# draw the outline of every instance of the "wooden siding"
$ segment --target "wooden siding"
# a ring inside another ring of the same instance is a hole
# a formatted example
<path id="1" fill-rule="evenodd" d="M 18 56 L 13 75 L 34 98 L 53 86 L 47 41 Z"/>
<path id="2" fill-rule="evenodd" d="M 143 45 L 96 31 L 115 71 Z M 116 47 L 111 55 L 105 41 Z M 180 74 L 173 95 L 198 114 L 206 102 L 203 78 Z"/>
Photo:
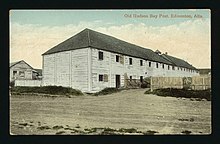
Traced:
<path id="1" fill-rule="evenodd" d="M 70 87 L 81 90 L 82 91 L 88 91 L 88 48 L 84 49 L 82 49 L 69 51 L 57 53 L 46 55 L 43 56 L 43 85 L 55 85 L 59 86 Z"/>
<path id="2" fill-rule="evenodd" d="M 22 61 L 18 63 L 11 67 L 10 68 L 10 81 L 17 79 L 30 79 L 34 78 L 32 76 L 32 69 L 33 71 L 32 67 L 31 67 L 24 62 Z M 14 76 L 13 71 L 17 71 L 17 72 Z M 21 75 L 23 75 L 22 77 L 19 73 L 24 73 Z"/>
<path id="3" fill-rule="evenodd" d="M 168 65 L 164 64 L 164 69 L 162 63 L 158 63 L 158 69 L 156 66 L 158 62 L 148 61 L 141 59 L 119 54 L 93 48 L 83 48 L 85 49 L 80 49 L 69 51 L 56 53 L 43 56 L 43 85 L 55 85 L 68 86 L 73 88 L 78 89 L 84 92 L 96 92 L 101 90 L 107 87 L 116 87 L 116 75 L 120 75 L 120 84 L 123 88 L 124 84 L 125 76 L 129 77 L 132 76 L 132 79 L 140 79 L 141 76 L 146 77 L 156 76 L 179 77 L 186 77 L 198 75 L 198 73 L 186 71 L 175 68 L 175 70 L 172 70 L 172 66 L 170 64 L 170 68 L 168 71 Z M 103 52 L 103 60 L 99 60 L 98 55 L 99 51 Z M 104 75 L 104 81 L 99 81 L 99 75 Z M 119 61 L 116 63 L 116 55 L 120 56 L 119 57 Z M 129 64 L 129 58 L 132 58 L 132 65 Z M 140 60 L 142 60 L 143 66 L 140 65 Z M 149 62 L 151 62 L 151 67 L 149 67 Z"/>
<path id="4" fill-rule="evenodd" d="M 89 48 L 87 48 L 83 49 L 75 50 L 71 51 L 72 58 L 71 56 L 72 74 L 72 87 L 80 90 L 86 92 L 88 92 L 88 60 L 88 52 Z"/>
<path id="5" fill-rule="evenodd" d="M 132 76 L 132 79 L 140 79 L 141 75 L 143 78 L 148 77 L 155 77 L 159 76 L 166 77 L 164 76 L 181 77 L 190 77 L 198 75 L 198 73 L 181 70 L 176 67 L 175 66 L 175 70 L 173 70 L 171 65 L 169 65 L 169 71 L 168 69 L 168 65 L 164 63 L 164 69 L 162 63 L 158 63 L 158 69 L 157 66 L 157 62 L 143 60 L 144 59 L 136 58 L 132 57 L 115 53 L 110 52 L 96 49 L 92 48 L 92 79 L 92 87 L 91 92 L 96 92 L 101 90 L 107 87 L 116 87 L 116 80 L 115 76 L 120 74 L 120 78 L 121 86 L 124 86 L 124 79 L 126 74 L 128 77 Z M 108 81 L 99 81 L 98 78 L 100 74 L 104 75 L 108 75 Z M 103 60 L 99 60 L 98 58 L 98 54 L 99 50 L 103 52 Z M 119 62 L 116 62 L 116 55 L 119 55 Z M 129 58 L 132 58 L 132 65 L 129 64 Z M 140 60 L 142 60 L 142 66 L 140 64 Z M 151 67 L 149 67 L 149 62 L 151 62 Z"/>

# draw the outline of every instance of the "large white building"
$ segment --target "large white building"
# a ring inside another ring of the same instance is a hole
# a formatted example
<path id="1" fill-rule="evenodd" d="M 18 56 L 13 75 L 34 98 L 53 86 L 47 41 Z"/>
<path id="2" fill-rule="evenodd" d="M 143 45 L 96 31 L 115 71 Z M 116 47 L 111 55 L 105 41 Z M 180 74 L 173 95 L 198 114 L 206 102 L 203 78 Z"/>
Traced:
<path id="1" fill-rule="evenodd" d="M 96 92 L 101 90 L 106 87 L 123 87 L 125 78 L 134 79 L 140 79 L 141 82 L 143 78 L 153 76 L 187 77 L 199 75 L 197 69 L 185 61 L 181 59 L 170 56 L 166 54 L 162 54 L 118 39 L 95 31 L 89 29 L 85 29 L 72 37 L 52 48 L 43 54 L 43 85 L 55 85 L 74 88 L 86 92 Z"/>

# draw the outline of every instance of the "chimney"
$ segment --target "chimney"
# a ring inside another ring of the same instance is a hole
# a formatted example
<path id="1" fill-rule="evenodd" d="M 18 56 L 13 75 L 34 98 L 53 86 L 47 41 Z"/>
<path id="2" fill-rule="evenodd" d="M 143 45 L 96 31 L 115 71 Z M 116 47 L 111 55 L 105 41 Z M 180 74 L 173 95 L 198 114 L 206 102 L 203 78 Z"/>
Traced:
<path id="1" fill-rule="evenodd" d="M 156 50 L 155 53 L 159 55 L 162 53 L 158 50 Z"/>

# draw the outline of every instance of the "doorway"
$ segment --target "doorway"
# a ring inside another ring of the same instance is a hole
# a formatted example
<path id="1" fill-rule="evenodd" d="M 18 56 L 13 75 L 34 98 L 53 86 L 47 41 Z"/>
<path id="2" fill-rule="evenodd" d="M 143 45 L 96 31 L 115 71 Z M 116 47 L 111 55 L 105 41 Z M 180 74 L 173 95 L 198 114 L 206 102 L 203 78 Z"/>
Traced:
<path id="1" fill-rule="evenodd" d="M 116 88 L 119 88 L 120 86 L 120 75 L 116 75 Z"/>

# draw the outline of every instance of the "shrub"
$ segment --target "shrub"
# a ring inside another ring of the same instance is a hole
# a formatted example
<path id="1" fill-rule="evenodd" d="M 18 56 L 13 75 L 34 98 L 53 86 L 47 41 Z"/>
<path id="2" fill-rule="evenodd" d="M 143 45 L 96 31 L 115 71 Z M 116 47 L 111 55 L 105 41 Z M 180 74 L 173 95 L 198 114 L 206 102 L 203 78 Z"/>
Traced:
<path id="1" fill-rule="evenodd" d="M 201 99 L 205 99 L 209 101 L 211 100 L 211 92 L 208 88 L 208 90 L 192 90 L 180 89 L 170 88 L 166 88 L 164 89 L 156 89 L 152 91 L 154 92 L 152 92 L 149 90 L 144 93 L 147 94 L 155 94 L 159 96 L 167 96 L 176 97 L 193 98 L 197 98 L 201 100 Z"/>
<path id="2" fill-rule="evenodd" d="M 81 91 L 67 87 L 57 86 L 51 86 L 35 87 L 31 87 L 20 86 L 16 87 L 13 87 L 11 90 L 11 92 L 16 93 L 39 93 L 46 94 L 63 95 L 83 95 L 83 93 Z"/>
<path id="3" fill-rule="evenodd" d="M 106 95 L 114 93 L 121 91 L 122 90 L 120 90 L 116 88 L 106 88 L 98 92 L 93 94 L 94 95 L 96 96 L 101 95 Z"/>

